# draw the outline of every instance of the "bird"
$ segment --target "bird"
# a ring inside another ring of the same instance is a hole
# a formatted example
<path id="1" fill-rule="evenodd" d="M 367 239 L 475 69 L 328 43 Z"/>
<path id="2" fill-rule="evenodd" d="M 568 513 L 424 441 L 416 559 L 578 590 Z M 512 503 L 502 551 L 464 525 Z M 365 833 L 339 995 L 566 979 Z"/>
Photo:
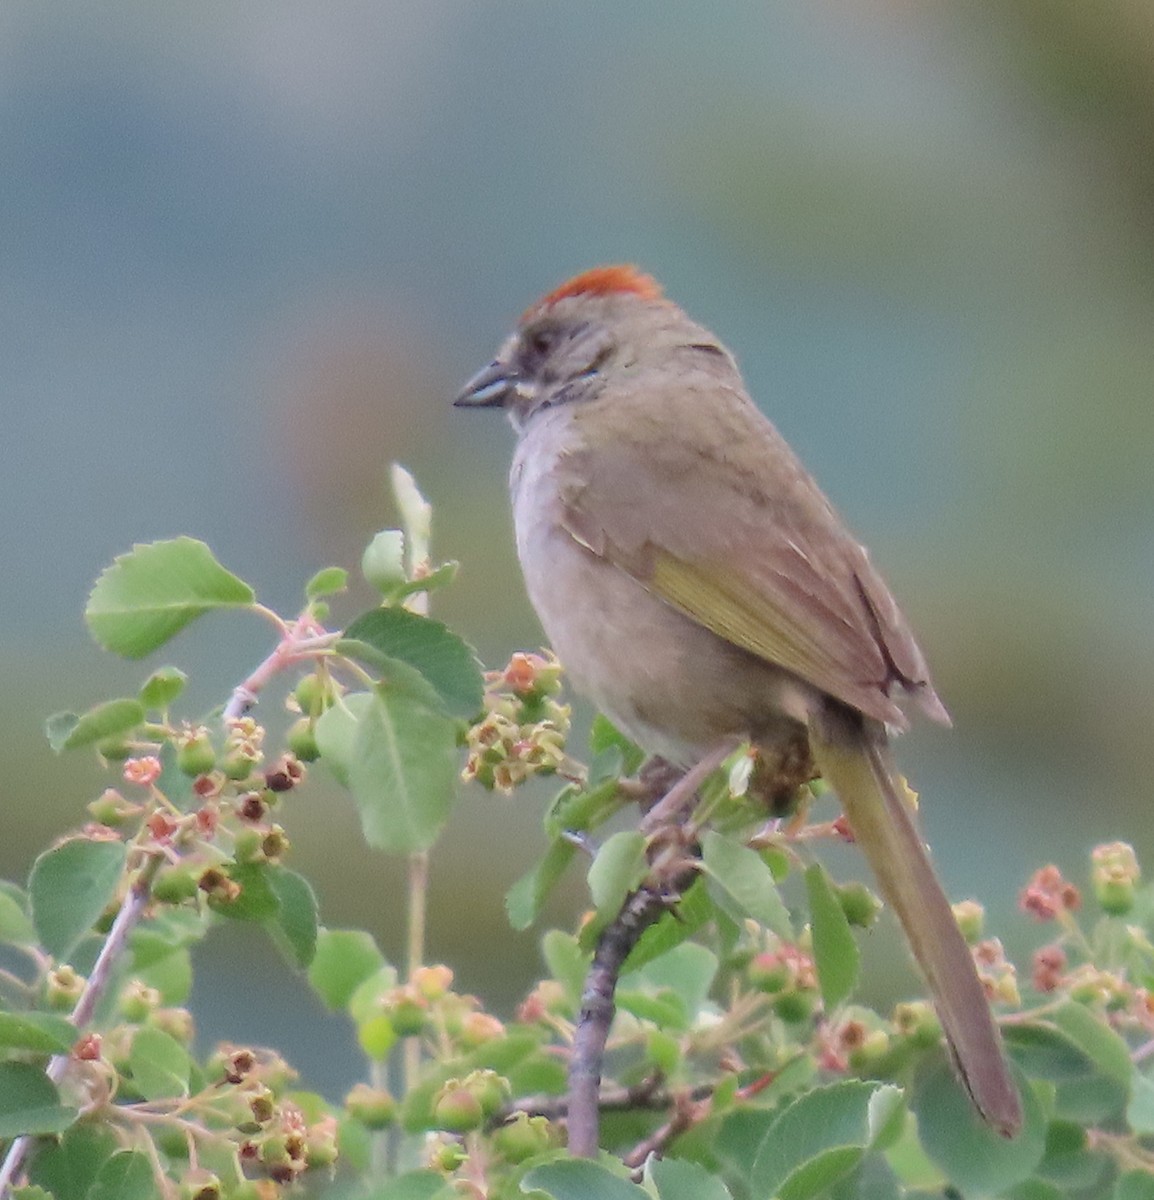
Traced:
<path id="1" fill-rule="evenodd" d="M 453 402 L 458 408 L 503 408 L 517 435 L 509 483 L 516 544 L 528 596 L 572 684 L 643 749 L 686 771 L 744 741 L 773 754 L 801 737 L 839 801 L 929 988 L 958 1077 L 980 1117 L 1005 1137 L 1021 1127 L 1021 1104 L 982 982 L 935 871 L 890 747 L 893 736 L 909 727 L 908 707 L 943 725 L 951 723 L 909 624 L 867 554 L 777 429 L 752 401 L 733 356 L 718 338 L 667 297 L 654 278 L 630 264 L 587 269 L 546 294 L 525 311 L 490 363 L 472 377 Z"/>

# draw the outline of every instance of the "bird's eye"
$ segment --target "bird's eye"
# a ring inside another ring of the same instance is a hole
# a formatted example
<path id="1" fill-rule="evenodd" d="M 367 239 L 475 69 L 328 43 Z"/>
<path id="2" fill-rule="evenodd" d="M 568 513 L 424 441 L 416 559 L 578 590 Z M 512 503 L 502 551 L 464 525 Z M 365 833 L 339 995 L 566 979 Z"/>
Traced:
<path id="1" fill-rule="evenodd" d="M 541 328 L 531 332 L 527 338 L 527 347 L 531 355 L 536 358 L 544 357 L 550 353 L 556 342 L 556 330 L 549 328 Z"/>

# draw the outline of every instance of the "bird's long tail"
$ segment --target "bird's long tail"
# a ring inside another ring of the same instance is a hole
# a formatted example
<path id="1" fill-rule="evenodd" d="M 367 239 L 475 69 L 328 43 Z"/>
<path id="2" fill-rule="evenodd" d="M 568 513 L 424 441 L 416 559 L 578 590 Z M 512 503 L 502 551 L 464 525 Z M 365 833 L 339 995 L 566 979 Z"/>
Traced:
<path id="1" fill-rule="evenodd" d="M 847 709 L 829 706 L 810 721 L 811 746 L 819 770 L 838 795 L 857 842 L 870 862 L 883 896 L 898 917 L 915 958 L 926 979 L 959 1076 L 979 1114 L 1002 1135 L 1012 1137 L 1021 1127 L 1020 1100 L 1009 1074 L 1000 1037 L 972 957 L 935 874 L 892 761 L 884 728 Z"/>

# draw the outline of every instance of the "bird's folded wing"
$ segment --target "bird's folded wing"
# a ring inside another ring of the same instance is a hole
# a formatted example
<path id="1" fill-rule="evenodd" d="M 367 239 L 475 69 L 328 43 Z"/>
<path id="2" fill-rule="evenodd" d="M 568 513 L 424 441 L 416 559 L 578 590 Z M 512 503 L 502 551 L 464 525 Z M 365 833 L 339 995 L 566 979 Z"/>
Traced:
<path id="1" fill-rule="evenodd" d="M 890 693 L 905 690 L 916 696 L 930 715 L 945 717 L 914 638 L 883 581 L 780 435 L 749 402 L 735 393 L 706 445 L 700 447 L 677 435 L 679 428 L 701 426 L 701 398 L 685 387 L 671 392 L 661 408 L 661 428 L 644 424 L 653 407 L 630 414 L 628 400 L 614 406 L 611 421 L 599 416 L 595 443 L 585 440 L 557 466 L 565 528 L 584 546 L 629 573 L 655 594 L 727 640 L 793 673 L 838 699 L 893 727 L 908 723 Z"/>

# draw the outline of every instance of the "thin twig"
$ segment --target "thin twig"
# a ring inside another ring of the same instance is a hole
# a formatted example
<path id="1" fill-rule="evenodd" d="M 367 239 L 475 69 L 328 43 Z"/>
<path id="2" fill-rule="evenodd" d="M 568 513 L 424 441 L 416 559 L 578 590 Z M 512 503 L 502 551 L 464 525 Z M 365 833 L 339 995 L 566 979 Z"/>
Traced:
<path id="1" fill-rule="evenodd" d="M 158 854 L 149 854 L 129 889 L 74 1009 L 69 1018 L 79 1033 L 90 1022 L 111 981 L 113 973 L 127 946 L 128 940 L 139 922 L 149 899 L 152 881 L 164 858 Z M 24 1135 L 13 1141 L 0 1168 L 0 1200 L 4 1200 L 22 1168 L 35 1139 L 30 1135 Z M 69 1066 L 69 1055 L 55 1055 L 50 1061 L 46 1074 L 53 1083 L 59 1083 Z"/>
<path id="2" fill-rule="evenodd" d="M 284 636 L 273 650 L 234 690 L 222 714 L 222 721 L 227 722 L 244 716 L 256 703 L 260 693 L 274 677 L 289 666 L 302 660 L 314 657 L 330 648 L 341 634 L 326 631 L 310 617 L 303 616 L 296 621 L 285 626 Z"/>

